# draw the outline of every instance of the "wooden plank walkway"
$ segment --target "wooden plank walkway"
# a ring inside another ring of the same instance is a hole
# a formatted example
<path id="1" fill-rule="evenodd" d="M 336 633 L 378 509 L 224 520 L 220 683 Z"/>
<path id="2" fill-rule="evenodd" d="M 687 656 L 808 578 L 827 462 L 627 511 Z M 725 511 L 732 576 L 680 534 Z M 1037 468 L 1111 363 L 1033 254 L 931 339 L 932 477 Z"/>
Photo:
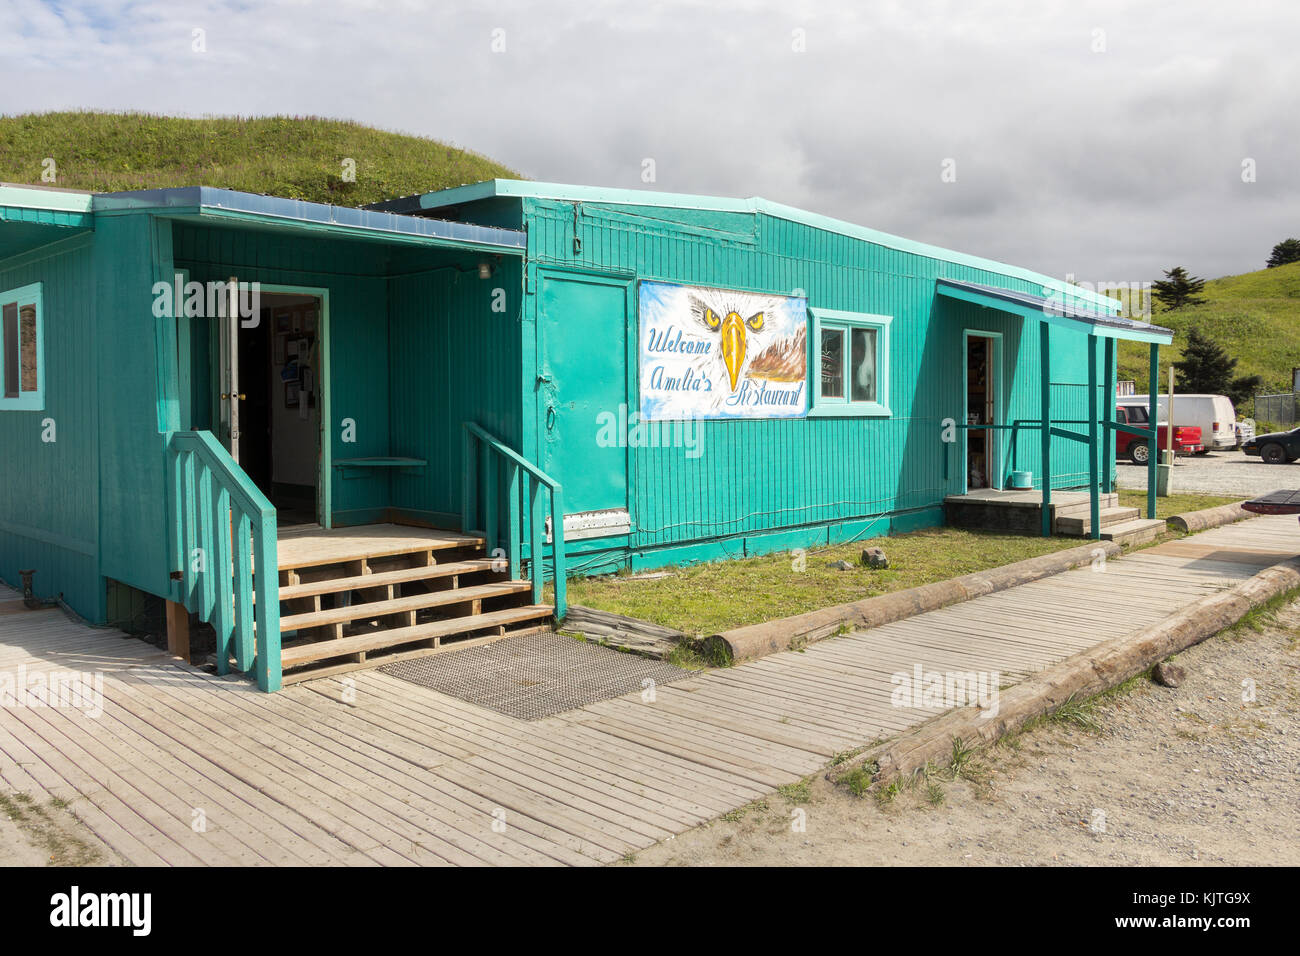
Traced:
<path id="1" fill-rule="evenodd" d="M 1263 567 L 1300 554 L 1300 528 L 1293 517 L 1266 516 L 1108 561 L 1104 572 L 1080 569 L 906 620 L 657 688 L 652 703 L 633 693 L 533 723 L 520 722 L 374 671 L 308 681 L 268 696 L 235 678 L 219 678 L 174 661 L 146 643 L 75 623 L 58 610 L 26 611 L 13 591 L 0 591 L 0 677 L 70 671 L 103 675 L 103 710 L 97 717 L 74 707 L 0 707 L 0 787 L 41 800 L 62 799 L 120 861 L 138 864 L 573 865 L 606 864 L 816 772 L 836 754 L 913 726 L 938 711 L 893 707 L 894 675 L 925 671 L 997 671 L 1008 684 L 1105 639 L 1154 623 L 1198 598 L 1242 581 Z"/>

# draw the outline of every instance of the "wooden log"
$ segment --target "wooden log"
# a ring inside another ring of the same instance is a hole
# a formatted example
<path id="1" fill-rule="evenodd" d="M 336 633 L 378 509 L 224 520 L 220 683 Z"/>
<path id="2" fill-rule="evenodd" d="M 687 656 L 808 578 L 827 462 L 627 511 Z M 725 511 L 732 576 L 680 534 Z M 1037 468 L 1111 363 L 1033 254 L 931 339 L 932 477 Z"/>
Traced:
<path id="1" fill-rule="evenodd" d="M 598 638 L 613 644 L 655 657 L 662 657 L 680 643 L 690 638 L 682 632 L 649 622 L 583 606 L 569 605 L 562 629 L 567 632 L 576 632 L 588 637 Z"/>
<path id="2" fill-rule="evenodd" d="M 1122 548 L 1112 541 L 1095 541 L 1080 546 L 960 577 L 822 609 L 790 617 L 734 629 L 712 636 L 705 641 L 710 656 L 737 661 L 750 659 L 785 650 L 797 649 L 835 634 L 845 627 L 853 629 L 876 627 L 1039 579 L 1089 563 L 1100 554 L 1108 558 L 1120 555 Z"/>
<path id="3" fill-rule="evenodd" d="M 1271 566 L 1235 587 L 1203 598 L 1155 626 L 1105 642 L 1073 656 L 998 694 L 996 707 L 983 711 L 976 705 L 950 710 L 826 775 L 834 781 L 857 767 L 875 764 L 874 781 L 879 784 L 901 775 L 915 773 L 931 762 L 942 763 L 950 756 L 955 738 L 971 749 L 985 746 L 1024 726 L 1030 719 L 1053 711 L 1072 698 L 1085 698 L 1109 689 L 1170 655 L 1202 641 L 1239 621 L 1249 610 L 1300 586 L 1300 560 Z"/>
<path id="4" fill-rule="evenodd" d="M 1173 529 L 1186 533 L 1200 531 L 1253 517 L 1252 513 L 1245 510 L 1240 503 L 1235 502 L 1226 505 L 1175 515 L 1167 519 L 1167 524 Z"/>

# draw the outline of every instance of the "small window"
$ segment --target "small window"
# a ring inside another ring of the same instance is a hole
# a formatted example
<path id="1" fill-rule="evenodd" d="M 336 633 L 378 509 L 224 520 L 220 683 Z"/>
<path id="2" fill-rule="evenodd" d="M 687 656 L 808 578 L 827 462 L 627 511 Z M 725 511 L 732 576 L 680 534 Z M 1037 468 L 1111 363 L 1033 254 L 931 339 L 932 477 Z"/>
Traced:
<path id="1" fill-rule="evenodd" d="M 817 383 L 810 414 L 825 416 L 889 416 L 887 388 L 888 376 L 888 333 L 891 317 L 811 308 L 813 331 L 811 340 L 817 343 L 812 380 Z"/>
<path id="2" fill-rule="evenodd" d="M 44 385 L 41 287 L 38 283 L 0 294 L 0 381 L 4 389 L 0 396 L 0 410 L 38 410 L 43 408 L 43 389 Z"/>

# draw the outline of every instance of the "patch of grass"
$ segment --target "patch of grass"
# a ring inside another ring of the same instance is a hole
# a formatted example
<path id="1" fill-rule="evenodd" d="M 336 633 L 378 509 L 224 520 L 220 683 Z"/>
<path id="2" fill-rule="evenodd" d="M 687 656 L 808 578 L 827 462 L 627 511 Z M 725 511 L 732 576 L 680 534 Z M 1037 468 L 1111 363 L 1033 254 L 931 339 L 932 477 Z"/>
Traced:
<path id="1" fill-rule="evenodd" d="M 1098 699 L 1094 697 L 1078 700 L 1072 695 L 1046 718 L 1051 723 L 1066 725 L 1074 725 L 1091 732 L 1097 732 L 1101 730 L 1102 726 L 1093 713 Z"/>
<path id="2" fill-rule="evenodd" d="M 1242 498 L 1187 493 L 1171 495 L 1166 497 L 1158 497 L 1156 506 L 1157 518 L 1166 519 L 1172 515 L 1215 507 L 1243 500 Z M 1143 490 L 1120 489 L 1118 493 L 1120 506 L 1138 508 L 1142 516 L 1146 517 L 1147 492 Z"/>
<path id="3" fill-rule="evenodd" d="M 379 130 L 353 122 L 305 116 L 179 118 L 148 114 L 77 111 L 0 116 L 0 182 L 40 185 L 44 157 L 55 159 L 58 187 L 96 191 L 115 191 L 201 185 L 340 205 L 353 206 L 495 178 L 520 178 L 516 172 L 477 153 L 436 140 Z M 345 181 L 343 161 L 355 160 L 355 182 Z"/>
<path id="4" fill-rule="evenodd" d="M 873 777 L 879 768 L 873 763 L 867 763 L 854 768 L 841 777 L 838 782 L 849 790 L 854 796 L 863 797 L 870 791 L 873 781 Z"/>
<path id="5" fill-rule="evenodd" d="M 720 819 L 732 823 L 739 822 L 752 813 L 763 813 L 769 810 L 770 806 L 765 799 L 758 799 L 736 809 L 722 815 Z"/>
<path id="6" fill-rule="evenodd" d="M 691 634 L 704 635 L 922 585 L 1077 546 L 1079 539 L 1034 537 L 946 528 L 933 528 L 897 536 L 864 540 L 807 553 L 802 560 L 788 552 L 719 561 L 680 568 L 667 577 L 650 580 L 632 580 L 623 575 L 571 579 L 568 586 L 570 602 L 650 621 Z M 862 548 L 880 544 L 888 553 L 891 567 L 873 571 L 856 564 Z M 855 563 L 854 571 L 838 571 L 827 566 L 838 559 Z"/>
<path id="7" fill-rule="evenodd" d="M 1275 596 L 1261 604 L 1248 610 L 1237 622 L 1222 632 L 1222 636 L 1241 637 L 1246 631 L 1258 633 L 1277 624 L 1279 612 L 1300 597 L 1300 587 Z"/>
<path id="8" fill-rule="evenodd" d="M 806 803 L 810 797 L 810 781 L 806 779 L 796 783 L 784 785 L 778 788 L 778 792 L 792 804 Z"/>
<path id="9" fill-rule="evenodd" d="M 973 762 L 974 750 L 959 738 L 954 736 L 952 740 L 952 746 L 949 764 L 947 770 L 953 779 L 973 776 Z"/>
<path id="10" fill-rule="evenodd" d="M 946 794 L 941 785 L 936 781 L 927 781 L 926 790 L 926 800 L 933 806 L 939 806 L 944 802 Z"/>
<path id="11" fill-rule="evenodd" d="M 33 844 L 47 852 L 50 864 L 58 866 L 89 866 L 99 862 L 100 854 L 94 847 L 67 832 L 58 816 L 66 812 L 67 802 L 57 798 L 51 800 L 47 806 L 43 806 L 26 793 L 0 794 L 0 812 L 7 816 L 32 840 Z"/>

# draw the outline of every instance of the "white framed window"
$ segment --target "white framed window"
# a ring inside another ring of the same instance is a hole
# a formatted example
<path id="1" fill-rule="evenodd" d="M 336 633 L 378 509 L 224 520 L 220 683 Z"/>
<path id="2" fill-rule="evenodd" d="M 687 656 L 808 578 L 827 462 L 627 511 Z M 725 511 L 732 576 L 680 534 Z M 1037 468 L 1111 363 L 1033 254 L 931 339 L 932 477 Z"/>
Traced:
<path id="1" fill-rule="evenodd" d="M 889 330 L 893 317 L 889 316 L 810 308 L 811 396 L 810 416 L 839 416 L 886 417 L 891 414 L 889 406 Z"/>
<path id="2" fill-rule="evenodd" d="M 41 410 L 44 406 L 43 300 L 41 283 L 36 283 L 0 293 L 0 410 Z"/>

